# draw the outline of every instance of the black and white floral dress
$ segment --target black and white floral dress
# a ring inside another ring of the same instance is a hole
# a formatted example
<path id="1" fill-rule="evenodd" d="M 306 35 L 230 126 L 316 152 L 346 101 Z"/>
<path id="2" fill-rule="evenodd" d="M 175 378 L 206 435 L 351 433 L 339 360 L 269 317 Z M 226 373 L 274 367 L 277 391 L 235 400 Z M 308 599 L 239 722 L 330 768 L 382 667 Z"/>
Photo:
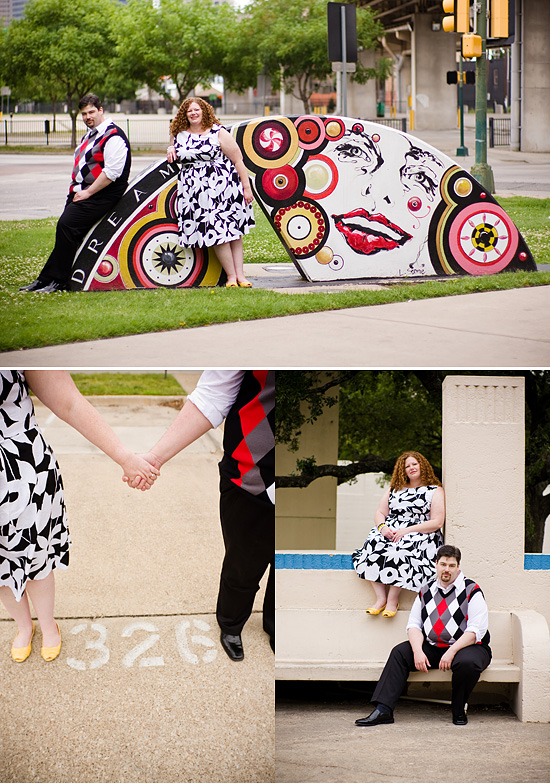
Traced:
<path id="1" fill-rule="evenodd" d="M 443 543 L 441 531 L 426 533 L 414 532 L 404 536 L 396 543 L 391 542 L 374 527 L 371 531 L 362 548 L 355 551 L 352 556 L 354 568 L 360 578 L 396 586 L 417 592 L 423 584 L 435 576 L 435 557 L 437 550 Z M 385 523 L 393 530 L 423 523 L 430 519 L 431 501 L 438 486 L 430 485 L 391 491 L 388 502 L 389 512 Z"/>
<path id="2" fill-rule="evenodd" d="M 233 163 L 221 150 L 219 140 L 220 125 L 215 125 L 203 134 L 192 134 L 186 131 L 179 132 L 174 141 L 177 156 L 182 165 L 178 177 L 177 211 L 178 215 L 179 245 L 186 247 L 209 247 L 239 239 L 255 225 L 252 205 L 246 205 L 241 180 Z"/>
<path id="3" fill-rule="evenodd" d="M 36 423 L 33 405 L 23 372 L 11 370 L 0 370 L 0 586 L 10 587 L 17 601 L 22 598 L 27 581 L 47 577 L 54 568 L 67 568 L 69 560 L 70 535 L 67 527 L 62 479 L 55 456 L 43 436 Z"/>

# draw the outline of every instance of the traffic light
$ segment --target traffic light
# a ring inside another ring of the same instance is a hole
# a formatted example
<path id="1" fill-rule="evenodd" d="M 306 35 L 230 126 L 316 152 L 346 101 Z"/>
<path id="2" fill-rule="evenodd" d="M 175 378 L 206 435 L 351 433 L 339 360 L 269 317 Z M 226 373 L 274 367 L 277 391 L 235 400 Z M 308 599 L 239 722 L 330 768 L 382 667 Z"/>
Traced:
<path id="1" fill-rule="evenodd" d="M 450 15 L 443 17 L 442 26 L 446 32 L 467 33 L 470 31 L 470 20 L 469 16 L 470 4 L 470 0 L 443 0 L 442 4 L 444 12 Z"/>
<path id="2" fill-rule="evenodd" d="M 509 35 L 509 0 L 490 0 L 490 38 L 507 38 Z"/>
<path id="3" fill-rule="evenodd" d="M 481 36 L 471 33 L 467 33 L 462 36 L 462 56 L 466 59 L 481 57 L 483 49 L 483 44 Z"/>
<path id="4" fill-rule="evenodd" d="M 455 71 L 447 71 L 446 76 L 447 84 L 457 84 L 458 82 L 458 73 Z"/>

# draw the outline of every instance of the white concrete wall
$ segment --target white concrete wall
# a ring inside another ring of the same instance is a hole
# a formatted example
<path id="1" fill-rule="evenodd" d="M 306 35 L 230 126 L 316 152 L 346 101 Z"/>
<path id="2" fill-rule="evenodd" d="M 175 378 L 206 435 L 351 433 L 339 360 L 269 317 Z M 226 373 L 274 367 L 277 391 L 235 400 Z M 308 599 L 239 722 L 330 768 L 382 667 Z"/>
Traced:
<path id="1" fill-rule="evenodd" d="M 522 151 L 539 152 L 550 152 L 550 2 L 546 0 L 523 0 L 523 51 L 522 74 L 523 79 L 521 147 Z"/>

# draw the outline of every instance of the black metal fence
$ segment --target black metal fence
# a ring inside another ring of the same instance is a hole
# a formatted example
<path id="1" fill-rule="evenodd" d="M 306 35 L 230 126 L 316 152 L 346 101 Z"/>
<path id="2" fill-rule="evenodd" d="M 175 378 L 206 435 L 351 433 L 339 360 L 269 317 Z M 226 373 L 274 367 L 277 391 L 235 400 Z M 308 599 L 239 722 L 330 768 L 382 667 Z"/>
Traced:
<path id="1" fill-rule="evenodd" d="M 401 131 L 405 133 L 407 132 L 407 121 L 405 116 L 400 118 L 388 118 L 386 119 L 378 118 L 374 120 L 369 120 L 367 121 L 372 122 L 387 126 Z"/>
<path id="2" fill-rule="evenodd" d="M 492 148 L 498 146 L 510 146 L 511 126 L 511 118 L 499 118 L 489 117 L 489 147 Z"/>

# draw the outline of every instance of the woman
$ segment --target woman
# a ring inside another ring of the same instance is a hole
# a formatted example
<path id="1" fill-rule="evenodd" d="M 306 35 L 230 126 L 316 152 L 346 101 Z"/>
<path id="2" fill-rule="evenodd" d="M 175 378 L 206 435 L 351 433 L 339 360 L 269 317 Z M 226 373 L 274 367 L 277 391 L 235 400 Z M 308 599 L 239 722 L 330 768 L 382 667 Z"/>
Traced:
<path id="1" fill-rule="evenodd" d="M 242 236 L 255 224 L 251 205 L 253 197 L 248 175 L 239 147 L 233 138 L 219 123 L 211 106 L 200 98 L 191 97 L 182 103 L 170 126 L 170 145 L 167 149 L 167 162 L 179 160 L 182 164 L 178 177 L 178 212 L 179 244 L 185 247 L 214 247 L 217 256 L 227 276 L 226 287 L 251 287 L 251 283 L 244 277 Z"/>
<path id="2" fill-rule="evenodd" d="M 384 495 L 375 514 L 375 526 L 371 531 L 363 547 L 353 553 L 353 565 L 359 577 L 371 581 L 376 597 L 375 605 L 366 610 L 367 614 L 394 617 L 397 611 L 399 594 L 402 588 L 417 592 L 423 584 L 435 575 L 434 561 L 437 550 L 443 542 L 441 531 L 445 517 L 444 491 L 430 464 L 422 454 L 411 450 L 402 454 L 396 462 L 388 491 Z"/>
<path id="3" fill-rule="evenodd" d="M 30 655 L 34 630 L 29 603 L 30 598 L 42 631 L 42 658 L 47 661 L 55 660 L 61 650 L 61 635 L 54 617 L 54 569 L 68 567 L 71 540 L 67 526 L 62 479 L 56 459 L 37 425 L 28 387 L 57 416 L 68 423 L 121 466 L 130 483 L 137 488 L 149 489 L 158 474 L 158 470 L 126 448 L 95 409 L 78 391 L 67 371 L 32 371 L 0 370 L 0 600 L 19 628 L 10 653 L 14 661 L 23 662 Z"/>

